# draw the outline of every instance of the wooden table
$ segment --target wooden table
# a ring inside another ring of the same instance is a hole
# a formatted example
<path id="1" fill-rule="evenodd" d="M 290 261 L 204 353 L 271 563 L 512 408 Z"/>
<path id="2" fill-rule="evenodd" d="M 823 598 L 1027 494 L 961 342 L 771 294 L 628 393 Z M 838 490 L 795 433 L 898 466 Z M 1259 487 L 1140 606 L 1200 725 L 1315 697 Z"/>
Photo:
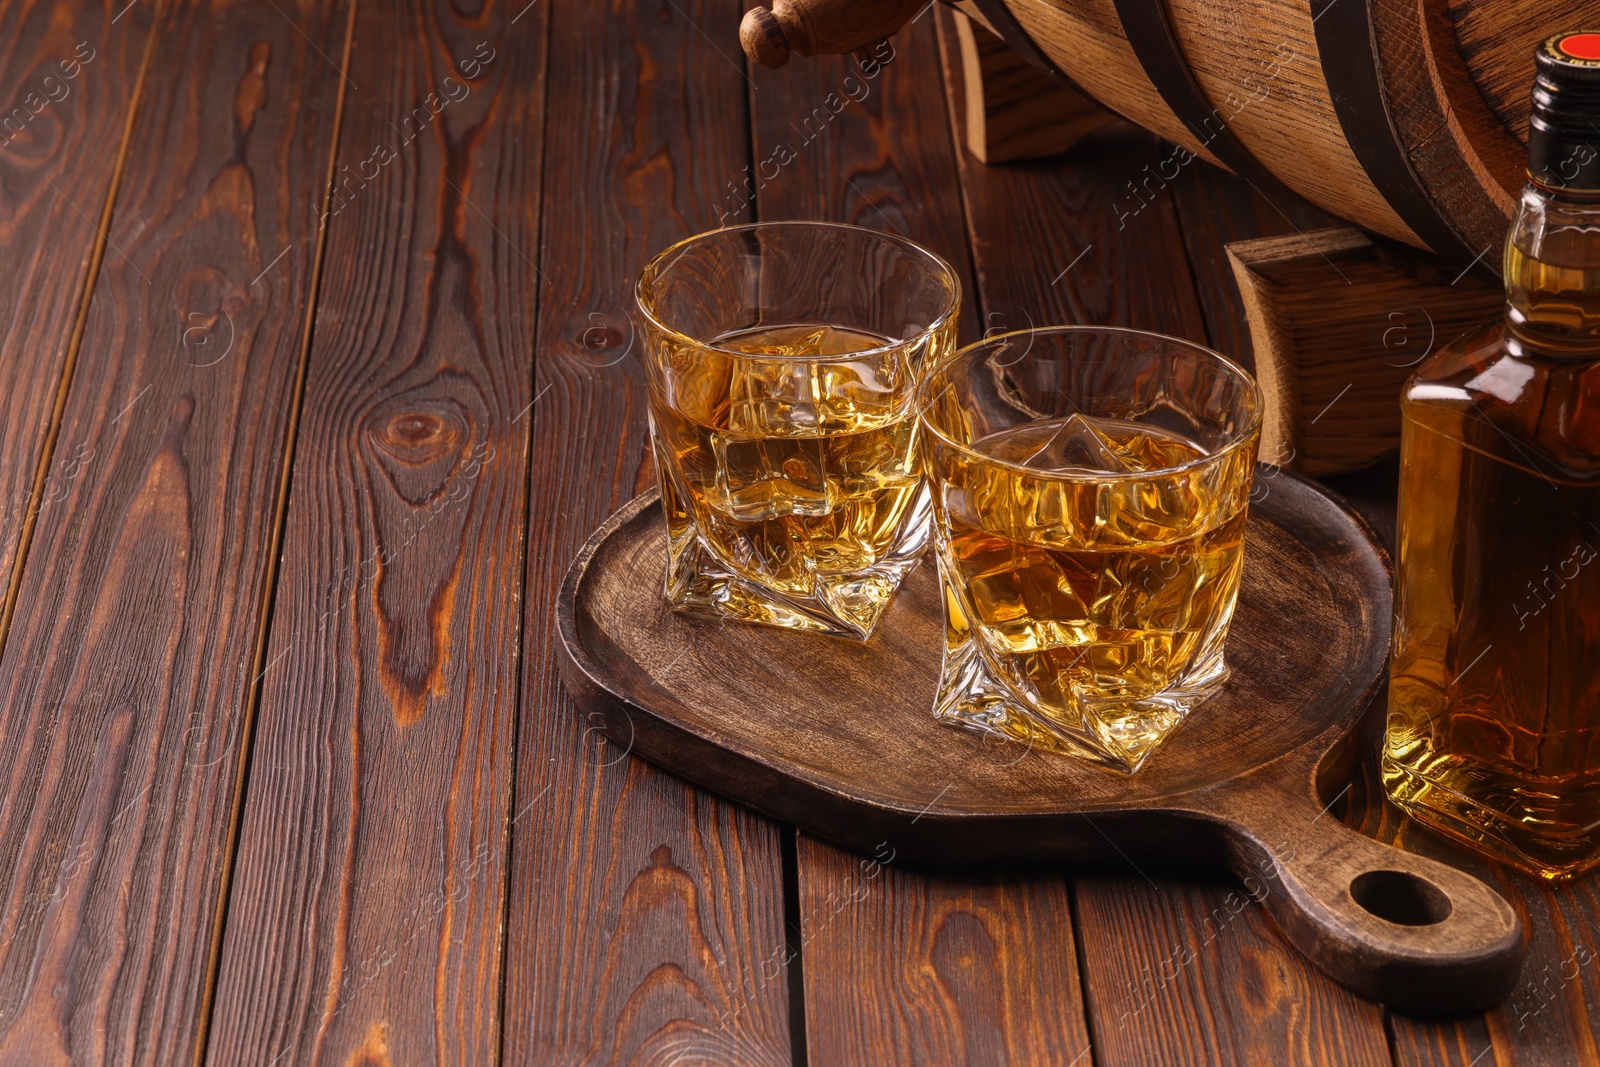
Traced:
<path id="1" fill-rule="evenodd" d="M 1358 999 L 1309 968 L 1223 876 L 1154 868 L 935 873 L 873 864 L 692 788 L 603 741 L 569 702 L 556 675 L 551 601 L 566 563 L 594 525 L 652 479 L 629 303 L 634 274 L 654 250 L 724 220 L 827 217 L 903 232 L 947 256 L 966 280 L 964 335 L 1046 321 L 1136 324 L 1249 351 L 1221 243 L 1318 224 L 1200 163 L 1132 198 L 1161 155 L 1150 136 L 1116 125 L 1057 160 L 985 169 L 952 136 L 950 29 L 928 14 L 896 40 L 894 61 L 870 79 L 840 59 L 805 60 L 780 73 L 746 69 L 736 43 L 738 0 L 512 0 L 507 6 L 366 0 L 0 0 L 0 576 L 0 1065 L 131 1063 L 304 1064 L 1553 1064 L 1597 1062 L 1596 882 L 1553 891 L 1464 855 L 1399 820 L 1362 776 L 1336 809 L 1369 833 L 1460 862 L 1501 888 L 1521 911 L 1533 941 L 1526 976 L 1504 1008 L 1481 1016 L 1419 1020 Z M 1381 517 L 1394 483 L 1384 471 L 1349 482 Z"/>

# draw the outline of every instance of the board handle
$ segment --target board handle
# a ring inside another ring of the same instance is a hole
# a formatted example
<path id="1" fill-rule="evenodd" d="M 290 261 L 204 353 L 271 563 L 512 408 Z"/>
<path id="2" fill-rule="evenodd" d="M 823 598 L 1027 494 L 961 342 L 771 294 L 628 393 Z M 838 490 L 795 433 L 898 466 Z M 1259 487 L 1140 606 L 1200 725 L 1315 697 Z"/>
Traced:
<path id="1" fill-rule="evenodd" d="M 1232 824 L 1231 860 L 1247 891 L 1262 902 L 1291 942 L 1333 978 L 1363 996 L 1413 1010 L 1454 1012 L 1486 1009 L 1504 1000 L 1518 979 L 1525 949 L 1520 920 L 1508 901 L 1482 881 L 1448 865 L 1380 843 L 1344 825 L 1337 817 L 1277 785 L 1243 783 L 1223 796 L 1219 813 Z"/>

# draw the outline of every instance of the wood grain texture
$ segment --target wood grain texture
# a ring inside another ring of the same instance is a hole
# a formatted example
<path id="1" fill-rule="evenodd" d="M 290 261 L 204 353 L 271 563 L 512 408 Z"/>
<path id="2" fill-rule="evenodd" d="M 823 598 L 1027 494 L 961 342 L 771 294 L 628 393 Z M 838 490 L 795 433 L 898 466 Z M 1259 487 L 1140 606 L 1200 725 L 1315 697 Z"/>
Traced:
<path id="1" fill-rule="evenodd" d="M 1336 986 L 1312 990 L 1301 959 L 1286 949 L 1258 906 L 1243 889 L 1131 874 L 1080 876 L 1077 886 L 1085 962 L 1085 980 L 1095 1012 L 1096 1062 L 1100 1064 L 1299 1064 L 1382 1065 L 1390 1062 L 1379 1008 Z"/>
<path id="2" fill-rule="evenodd" d="M 874 53 L 872 63 L 861 64 L 844 57 L 818 57 L 779 72 L 751 71 L 750 99 L 757 217 L 764 220 L 811 219 L 844 222 L 903 235 L 943 257 L 954 268 L 963 288 L 959 338 L 965 344 L 984 332 L 978 313 L 949 117 L 941 94 L 930 91 L 930 82 L 940 68 L 931 10 Z"/>
<path id="3" fill-rule="evenodd" d="M 1591 878 L 1555 887 L 1501 866 L 1427 829 L 1400 812 L 1384 798 L 1372 759 L 1351 790 L 1345 821 L 1372 836 L 1456 866 L 1493 884 L 1520 912 L 1529 940 L 1528 954 L 1518 983 L 1503 1006 L 1479 1016 L 1435 1017 L 1394 1013 L 1390 1020 L 1397 1064 L 1522 1067 L 1575 1067 L 1600 1061 L 1600 940 L 1600 893 Z"/>
<path id="4" fill-rule="evenodd" d="M 1498 121 L 1472 83 L 1467 61 L 1449 27 L 1443 0 L 1372 0 L 1372 34 L 1389 122 L 1406 151 L 1407 161 L 1438 213 L 1473 255 L 1487 248 L 1491 258 L 1505 237 L 1518 191 L 1525 182 L 1526 145 Z M 1529 94 L 1532 86 L 1532 40 L 1523 52 Z M 1526 33 L 1546 16 L 1529 12 L 1519 17 Z"/>
<path id="5" fill-rule="evenodd" d="M 1088 1064 L 1092 1062 L 1077 972 L 1070 905 L 1065 885 L 1058 878 L 1001 873 L 945 875 L 894 868 L 892 845 L 866 856 L 846 853 L 802 833 L 796 850 L 802 875 L 797 940 L 804 956 L 807 985 L 808 1062 L 815 1065 L 892 1064 Z"/>
<path id="6" fill-rule="evenodd" d="M 113 21 L 123 5 L 112 0 L 83 4 L 10 0 L 0 5 L 0 241 L 7 253 L 0 268 L 0 394 L 6 398 L 5 416 L 0 423 L 0 642 L 17 592 L 19 544 L 41 511 L 58 507 L 94 450 L 94 443 L 70 436 L 55 455 L 51 427 L 72 368 L 82 311 L 102 253 L 116 259 L 122 253 L 104 247 L 103 231 L 114 179 L 152 35 L 153 4 Z"/>
<path id="7" fill-rule="evenodd" d="M 1025 308 L 1037 322 L 1096 322 L 1137 325 L 1203 341 L 1208 340 L 1170 199 L 1152 184 L 1154 195 L 1130 200 L 1127 185 L 1157 153 L 1157 147 L 1112 127 L 1088 139 L 1053 167 L 962 168 L 980 290 L 987 315 L 1019 325 Z M 1076 884 L 1080 920 L 1075 930 L 1085 960 L 1114 955 L 1135 974 L 1157 973 L 1174 946 L 1155 930 L 1186 927 L 1188 909 L 1205 914 L 1225 904 L 1228 890 L 1191 888 L 1169 879 L 1130 884 L 1089 878 Z M 1275 976 L 1260 1007 L 1303 1019 L 1311 1034 L 1295 1034 L 1294 1042 L 1358 1061 L 1383 1034 L 1377 1012 L 1318 973 L 1284 942 L 1260 908 L 1244 911 L 1235 924 L 1263 949 L 1253 962 Z M 1204 948 L 1207 980 L 1151 999 L 1141 1018 L 1166 1035 L 1164 1048 L 1201 1047 L 1232 1030 L 1218 1017 L 1237 1006 L 1239 957 L 1224 946 Z M 1101 1041 L 1117 1024 L 1129 993 L 1126 986 L 1096 981 L 1092 967 L 1083 975 L 1098 1065 L 1150 1063 L 1146 1056 Z M 1104 916 L 1112 903 L 1129 910 L 1129 922 L 1090 921 L 1089 915 Z M 949 28 L 940 20 L 942 51 L 947 70 L 954 58 Z M 1245 1049 L 1226 1045 L 1222 1061 L 1248 1062 Z M 1285 1040 L 1277 1054 L 1286 1055 L 1293 1046 Z"/>
<path id="8" fill-rule="evenodd" d="M 1172 185 L 1187 257 L 1195 280 L 1208 337 L 1214 349 L 1250 368 L 1254 368 L 1254 352 L 1245 311 L 1224 246 L 1231 241 L 1266 236 L 1287 236 L 1336 224 L 1330 217 L 1299 204 L 1273 204 L 1248 185 L 1215 166 L 1188 166 Z"/>
<path id="9" fill-rule="evenodd" d="M 311 291 L 317 192 L 327 172 L 340 81 L 316 51 L 341 52 L 348 25 L 343 5 L 290 5 L 301 25 L 245 5 L 182 3 L 165 8 L 112 225 L 62 423 L 63 442 L 86 441 L 91 451 L 60 501 L 43 510 L 23 575 L 17 621 L 0 664 L 0 894 L 0 1063 L 28 1065 L 191 1061 L 200 1040 L 260 644 L 289 426 L 281 412 L 293 405 Z M 92 90 L 114 110 L 114 84 Z M 87 92 L 97 68 L 79 74 Z"/>
<path id="10" fill-rule="evenodd" d="M 1547 35 L 1568 30 L 1594 28 L 1598 15 L 1591 0 L 1445 0 L 1443 7 L 1472 83 L 1502 125 L 1523 143 L 1527 142 L 1531 90 L 1534 74 L 1534 50 Z"/>
<path id="11" fill-rule="evenodd" d="M 1207 161 L 1217 162 L 1208 149 L 1194 142 L 1187 129 L 1167 105 L 1144 70 L 1122 30 L 1112 0 L 1006 0 L 1009 9 L 1019 25 L 1053 63 L 1096 100 L 1117 113 L 1176 143 L 1185 143 Z"/>
<path id="12" fill-rule="evenodd" d="M 1171 149 L 1144 132 L 1119 122 L 1089 137 L 1065 156 L 1047 161 L 989 168 L 957 155 L 985 332 L 1074 323 L 1138 326 L 1204 342 L 1206 335 L 1177 226 L 1170 180 L 1144 183 Z M 952 117 L 964 108 L 952 16 L 941 12 L 939 23 L 941 54 Z"/>
<path id="13" fill-rule="evenodd" d="M 1361 469 L 1399 447 L 1401 424 L 1399 397 L 1406 381 L 1426 356 L 1470 331 L 1500 320 L 1505 302 L 1503 286 L 1486 272 L 1459 272 L 1428 255 L 1391 245 L 1377 245 L 1361 232 L 1345 226 L 1234 242 L 1226 246 L 1252 334 L 1256 371 L 1264 396 L 1262 458 L 1315 476 Z"/>
<path id="14" fill-rule="evenodd" d="M 1270 0 L 1249 4 L 1219 4 L 1201 0 L 1169 0 L 1168 9 L 1176 36 L 1196 80 L 1246 148 L 1289 188 L 1320 208 L 1347 216 L 1378 232 L 1414 244 L 1418 240 L 1367 175 L 1351 146 L 1337 116 L 1319 52 L 1311 6 L 1303 0 Z M 1337 62 L 1359 64 L 1365 56 L 1337 56 Z"/>
<path id="15" fill-rule="evenodd" d="M 808 1061 L 811 1065 L 1066 1062 L 1088 1046 L 1065 882 L 1056 876 L 1011 874 L 975 880 L 893 869 L 874 890 L 861 856 L 800 833 L 797 837 L 798 928 L 788 932 L 803 961 Z M 812 59 L 775 74 L 754 71 L 751 111 L 756 161 L 774 157 L 781 144 L 796 147 L 796 159 L 757 193 L 761 218 L 821 218 L 898 231 L 943 255 L 956 269 L 964 287 L 960 338 L 970 342 L 983 332 L 960 200 L 956 154 L 944 100 L 929 88 L 941 61 L 931 12 L 893 40 L 893 62 L 869 72 L 846 59 Z M 798 147 L 793 104 L 825 98 L 833 91 L 849 102 L 825 131 Z"/>
<path id="16" fill-rule="evenodd" d="M 990 165 L 1057 154 L 1066 151 L 1091 132 L 1114 120 L 1115 116 L 1031 65 L 1002 39 L 975 20 L 958 12 L 955 23 L 962 61 L 960 66 L 966 103 L 963 116 L 964 144 L 979 161 Z"/>
<path id="17" fill-rule="evenodd" d="M 365 4 L 356 16 L 339 153 L 328 217 L 327 249 L 296 450 L 287 524 L 207 1056 L 212 1064 L 492 1064 L 498 1057 L 505 872 L 516 705 L 526 470 L 528 367 L 536 300 L 546 9 L 538 6 L 514 26 L 505 7 L 466 16 L 447 3 Z"/>
<path id="18" fill-rule="evenodd" d="M 737 0 L 553 1 L 551 7 L 549 134 L 542 257 L 546 282 L 537 334 L 525 629 L 506 965 L 504 1060 L 509 1063 L 785 1064 L 791 1053 L 783 916 L 781 840 L 776 825 L 629 758 L 580 715 L 557 679 L 554 602 L 564 570 L 593 528 L 630 495 L 646 431 L 645 388 L 628 318 L 636 273 L 656 251 L 685 236 L 749 216 L 729 191 L 751 159 L 743 102 L 748 86 L 734 43 L 741 10 Z"/>

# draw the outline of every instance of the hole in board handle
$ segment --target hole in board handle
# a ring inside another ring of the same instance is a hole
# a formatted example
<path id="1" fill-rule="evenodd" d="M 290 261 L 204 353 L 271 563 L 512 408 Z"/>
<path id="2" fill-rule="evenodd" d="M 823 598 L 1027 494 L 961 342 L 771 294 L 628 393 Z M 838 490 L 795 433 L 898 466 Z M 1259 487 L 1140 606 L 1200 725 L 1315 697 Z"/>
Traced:
<path id="1" fill-rule="evenodd" d="M 1413 874 L 1391 870 L 1375 870 L 1362 873 L 1350 883 L 1351 897 L 1365 910 L 1381 919 L 1400 925 L 1411 926 L 1428 926 L 1444 921 L 1452 913 L 1452 905 L 1448 896 L 1431 882 Z"/>

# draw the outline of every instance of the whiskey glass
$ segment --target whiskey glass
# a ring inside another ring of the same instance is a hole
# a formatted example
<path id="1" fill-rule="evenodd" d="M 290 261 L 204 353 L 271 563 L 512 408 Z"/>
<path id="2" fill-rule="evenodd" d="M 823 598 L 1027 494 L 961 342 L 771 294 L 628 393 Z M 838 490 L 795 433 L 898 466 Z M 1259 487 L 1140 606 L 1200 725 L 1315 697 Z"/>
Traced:
<path id="1" fill-rule="evenodd" d="M 947 646 L 933 715 L 940 720 L 1133 773 L 1196 705 L 1217 690 L 1228 674 L 1222 651 L 1241 580 L 1246 515 L 1259 439 L 1261 400 L 1249 373 L 1218 354 L 1181 340 L 1135 330 L 1058 326 L 1003 334 L 972 344 L 929 371 L 918 391 L 926 464 L 933 500 L 937 557 L 945 604 Z"/>
<path id="2" fill-rule="evenodd" d="M 861 227 L 809 222 L 775 222 L 724 228 L 685 240 L 661 253 L 644 268 L 635 291 L 643 327 L 651 435 L 669 538 L 665 595 L 678 610 L 864 639 L 929 540 L 929 504 L 921 467 L 914 391 L 926 368 L 953 351 L 960 296 L 959 280 L 946 262 L 906 239 Z"/>

